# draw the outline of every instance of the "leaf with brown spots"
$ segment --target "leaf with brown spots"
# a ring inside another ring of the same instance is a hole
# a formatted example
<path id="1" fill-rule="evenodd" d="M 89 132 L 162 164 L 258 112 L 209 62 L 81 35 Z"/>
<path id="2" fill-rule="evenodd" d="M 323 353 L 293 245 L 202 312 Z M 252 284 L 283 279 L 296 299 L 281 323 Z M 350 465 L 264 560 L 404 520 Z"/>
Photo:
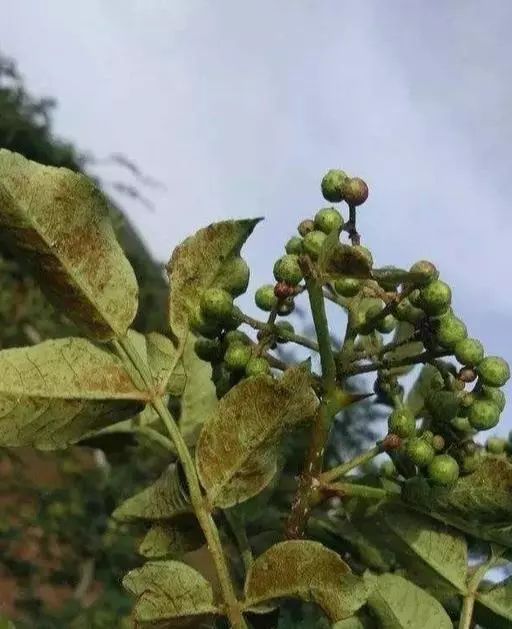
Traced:
<path id="1" fill-rule="evenodd" d="M 226 508 L 248 499 L 262 491 L 275 475 L 277 463 L 277 450 L 282 432 L 313 417 L 318 406 L 318 400 L 311 386 L 311 377 L 306 367 L 299 366 L 287 370 L 282 378 L 277 380 L 265 375 L 250 378 L 239 383 L 222 398 L 203 426 L 196 449 L 196 465 L 201 482 L 206 491 L 211 504 Z"/>
<path id="2" fill-rule="evenodd" d="M 68 338 L 48 341 L 30 347 L 4 350 L 0 352 L 0 446 L 32 446 L 42 449 L 57 449 L 77 441 L 84 435 L 136 414 L 148 400 L 148 394 L 136 388 L 121 361 L 108 351 L 83 338 Z"/>
<path id="3" fill-rule="evenodd" d="M 362 279 L 369 279 L 371 276 L 371 262 L 361 249 L 340 242 L 337 232 L 333 231 L 328 235 L 323 244 L 319 256 L 318 265 L 321 272 L 331 279 L 335 279 L 341 277 L 352 277 Z"/>
<path id="4" fill-rule="evenodd" d="M 349 567 L 336 553 L 317 542 L 306 540 L 294 540 L 276 544 L 256 559 L 247 576 L 245 585 L 246 609 L 256 607 L 266 601 L 275 599 L 293 597 L 318 604 L 333 623 L 351 616 L 366 603 L 369 589 L 362 579 L 352 574 Z"/>
<path id="5" fill-rule="evenodd" d="M 184 515 L 175 518 L 171 521 L 163 521 L 154 523 L 144 538 L 139 547 L 139 553 L 148 559 L 181 558 L 185 553 L 200 548 L 205 542 L 204 536 L 197 522 L 193 516 Z"/>
<path id="6" fill-rule="evenodd" d="M 212 588 L 205 578 L 194 569 L 187 565 L 176 561 L 147 562 L 140 568 L 131 571 L 123 578 L 123 585 L 128 592 L 137 598 L 133 613 L 134 620 L 138 623 L 158 623 L 174 619 L 191 621 L 192 619 L 199 620 L 198 616 L 206 616 L 220 613 L 218 609 L 214 604 Z"/>
<path id="7" fill-rule="evenodd" d="M 123 336 L 134 319 L 138 305 L 138 287 L 135 275 L 116 238 L 108 214 L 108 203 L 93 182 L 83 175 L 64 168 L 45 166 L 28 160 L 21 155 L 0 149 L 0 236 L 2 241 L 37 278 L 42 288 L 59 309 L 77 324 L 93 339 L 103 341 Z"/>

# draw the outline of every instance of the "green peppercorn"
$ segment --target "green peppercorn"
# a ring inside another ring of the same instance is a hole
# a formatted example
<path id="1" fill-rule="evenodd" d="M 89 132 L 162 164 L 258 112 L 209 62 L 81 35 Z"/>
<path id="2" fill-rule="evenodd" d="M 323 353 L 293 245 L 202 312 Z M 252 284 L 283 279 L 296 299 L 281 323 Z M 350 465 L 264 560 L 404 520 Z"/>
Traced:
<path id="1" fill-rule="evenodd" d="M 430 443 L 424 439 L 420 438 L 410 438 L 406 446 L 406 453 L 411 462 L 420 467 L 424 467 L 430 464 L 435 455 L 434 449 Z"/>
<path id="2" fill-rule="evenodd" d="M 481 390 L 478 393 L 478 397 L 485 400 L 493 402 L 499 408 L 500 412 L 503 412 L 506 403 L 506 399 L 505 395 L 502 390 L 494 387 L 487 386 L 483 386 Z"/>
<path id="3" fill-rule="evenodd" d="M 326 238 L 326 234 L 323 232 L 318 230 L 314 230 L 306 234 L 303 241 L 304 250 L 312 259 L 316 259 L 319 254 L 323 244 Z"/>
<path id="4" fill-rule="evenodd" d="M 292 236 L 294 237 L 290 238 L 286 244 L 285 249 L 287 254 L 291 254 L 300 255 L 303 251 L 303 241 L 301 237 L 297 236 Z"/>
<path id="5" fill-rule="evenodd" d="M 321 188 L 322 194 L 326 200 L 332 203 L 341 202 L 344 198 L 344 191 L 345 185 L 348 180 L 347 174 L 343 170 L 330 169 L 324 176 L 321 183 Z"/>
<path id="6" fill-rule="evenodd" d="M 444 282 L 440 280 L 434 280 L 421 289 L 421 307 L 426 313 L 433 316 L 440 315 L 447 311 L 451 303 L 451 288 Z"/>
<path id="7" fill-rule="evenodd" d="M 223 354 L 220 341 L 216 339 L 198 338 L 195 342 L 194 346 L 195 352 L 200 359 L 209 362 L 217 362 L 222 360 Z"/>
<path id="8" fill-rule="evenodd" d="M 271 311 L 275 307 L 277 303 L 277 299 L 274 293 L 274 286 L 269 284 L 262 286 L 258 288 L 255 294 L 255 303 L 261 310 L 266 311 Z"/>
<path id="9" fill-rule="evenodd" d="M 334 285 L 335 291 L 340 295 L 346 298 L 350 298 L 356 295 L 359 291 L 361 287 L 361 281 L 357 279 L 348 277 L 343 277 L 335 280 Z"/>
<path id="10" fill-rule="evenodd" d="M 452 456 L 445 454 L 436 455 L 428 467 L 428 474 L 429 478 L 434 484 L 442 486 L 449 486 L 455 483 L 459 476 L 459 466 L 456 460 Z"/>
<path id="11" fill-rule="evenodd" d="M 200 300 L 200 304 L 201 312 L 207 321 L 209 320 L 215 322 L 221 323 L 229 318 L 232 313 L 233 307 L 233 297 L 226 290 L 219 288 L 210 288 L 203 293 Z"/>
<path id="12" fill-rule="evenodd" d="M 465 339 L 467 336 L 467 328 L 463 321 L 452 315 L 450 316 L 442 317 L 437 321 L 436 330 L 436 338 L 440 345 L 449 349 L 453 349 L 458 342 Z"/>
<path id="13" fill-rule="evenodd" d="M 362 204 L 367 200 L 369 192 L 366 182 L 360 178 L 356 177 L 350 179 L 344 184 L 343 197 L 349 206 L 358 206 Z"/>
<path id="14" fill-rule="evenodd" d="M 482 344 L 477 339 L 471 338 L 463 338 L 457 342 L 454 348 L 455 357 L 460 363 L 469 367 L 475 367 L 481 362 L 484 357 L 484 349 Z"/>
<path id="15" fill-rule="evenodd" d="M 505 439 L 496 437 L 491 437 L 487 439 L 485 446 L 488 452 L 492 454 L 499 455 L 504 453 L 506 448 L 507 442 Z"/>
<path id="16" fill-rule="evenodd" d="M 379 321 L 376 329 L 383 334 L 387 334 L 391 332 L 396 328 L 397 322 L 394 316 L 390 314 L 388 314 Z"/>
<path id="17" fill-rule="evenodd" d="M 381 475 L 387 478 L 391 479 L 396 477 L 397 475 L 397 471 L 392 461 L 390 460 L 385 460 L 380 467 L 380 471 Z"/>
<path id="18" fill-rule="evenodd" d="M 228 346 L 236 343 L 246 345 L 250 345 L 251 341 L 247 334 L 239 330 L 231 330 L 224 335 L 223 342 L 223 346 L 226 350 Z"/>
<path id="19" fill-rule="evenodd" d="M 245 367 L 245 372 L 247 377 L 263 375 L 270 373 L 270 367 L 268 362 L 265 358 L 261 357 L 251 357 Z"/>
<path id="20" fill-rule="evenodd" d="M 483 384 L 494 387 L 500 387 L 506 384 L 510 377 L 510 369 L 508 363 L 503 358 L 496 356 L 487 356 L 477 365 L 477 372 Z"/>
<path id="21" fill-rule="evenodd" d="M 251 357 L 252 351 L 251 347 L 239 343 L 235 343 L 228 346 L 224 358 L 227 369 L 234 372 L 243 371 Z"/>
<path id="22" fill-rule="evenodd" d="M 409 437 L 415 432 L 416 426 L 416 420 L 411 410 L 406 407 L 393 410 L 388 419 L 388 427 L 389 433 L 393 433 L 403 438 Z"/>
<path id="23" fill-rule="evenodd" d="M 298 229 L 299 234 L 303 237 L 307 234 L 313 231 L 315 228 L 313 220 L 309 219 L 305 219 L 299 224 Z"/>
<path id="24" fill-rule="evenodd" d="M 431 262 L 424 260 L 420 260 L 412 265 L 409 272 L 414 274 L 414 285 L 423 287 L 427 285 L 431 282 L 438 279 L 439 275 L 439 272 L 435 266 Z"/>
<path id="25" fill-rule="evenodd" d="M 395 308 L 394 313 L 397 320 L 410 323 L 414 325 L 418 323 L 425 318 L 425 313 L 421 309 L 416 307 L 412 305 L 408 298 L 402 298 Z"/>
<path id="26" fill-rule="evenodd" d="M 434 448 L 435 452 L 442 452 L 444 449 L 446 444 L 445 443 L 445 439 L 440 435 L 434 435 L 431 442 L 433 448 Z"/>
<path id="27" fill-rule="evenodd" d="M 344 221 L 342 215 L 334 208 L 323 208 L 316 213 L 314 220 L 315 228 L 327 234 L 331 233 L 333 231 L 339 231 L 343 226 Z"/>
<path id="28" fill-rule="evenodd" d="M 191 330 L 196 334 L 211 339 L 215 338 L 219 335 L 221 330 L 220 325 L 216 322 L 211 320 L 207 320 L 202 313 L 198 306 L 191 314 L 189 320 Z"/>
<path id="29" fill-rule="evenodd" d="M 442 390 L 443 391 L 433 391 L 428 394 L 425 401 L 427 409 L 435 420 L 442 422 L 447 422 L 457 416 L 460 406 L 460 397 L 455 392 Z"/>
<path id="30" fill-rule="evenodd" d="M 246 292 L 249 283 L 250 275 L 250 269 L 246 262 L 240 257 L 234 257 L 224 263 L 222 270 L 222 275 L 216 283 L 216 287 L 224 289 L 234 297 L 239 296 Z"/>
<path id="31" fill-rule="evenodd" d="M 495 427 L 499 423 L 500 412 L 499 408 L 492 402 L 485 400 L 477 399 L 469 409 L 468 416 L 468 420 L 472 427 L 478 430 L 488 430 Z"/>
<path id="32" fill-rule="evenodd" d="M 294 254 L 286 254 L 286 255 L 277 260 L 273 270 L 276 281 L 285 283 L 291 286 L 297 285 L 303 279 L 303 274 L 299 262 L 298 256 Z"/>
<path id="33" fill-rule="evenodd" d="M 469 433 L 473 432 L 473 428 L 470 423 L 468 418 L 464 416 L 458 416 L 449 421 L 452 427 L 459 432 L 464 433 Z"/>
<path id="34" fill-rule="evenodd" d="M 373 257 L 369 249 L 368 248 L 361 245 L 353 245 L 352 249 L 365 259 L 369 267 L 372 268 L 373 266 Z"/>

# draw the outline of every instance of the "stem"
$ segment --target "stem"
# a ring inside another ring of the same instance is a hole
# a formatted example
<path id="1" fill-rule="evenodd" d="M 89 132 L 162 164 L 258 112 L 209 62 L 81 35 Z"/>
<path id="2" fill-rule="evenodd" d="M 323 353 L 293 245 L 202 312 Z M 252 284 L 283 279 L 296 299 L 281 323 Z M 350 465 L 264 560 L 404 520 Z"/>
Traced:
<path id="1" fill-rule="evenodd" d="M 278 330 L 278 335 L 286 340 L 303 346 L 317 352 L 319 351 L 318 343 L 306 337 L 289 332 L 285 330 Z M 244 323 L 257 330 L 267 330 L 270 324 L 255 319 L 244 313 L 241 313 L 240 319 Z"/>
<path id="2" fill-rule="evenodd" d="M 247 534 L 244 522 L 240 521 L 233 513 L 225 509 L 224 514 L 226 519 L 233 533 L 244 565 L 245 573 L 246 575 L 253 563 L 253 555 Z"/>
<path id="3" fill-rule="evenodd" d="M 330 338 L 324 300 L 324 296 L 322 288 L 315 278 L 307 278 L 306 282 L 313 319 L 318 342 L 322 371 L 322 378 L 326 392 L 330 392 L 335 387 L 336 377 L 336 367 L 333 353 L 330 342 Z"/>
<path id="4" fill-rule="evenodd" d="M 470 629 L 471 627 L 474 606 L 475 600 L 475 592 L 470 592 L 463 600 L 463 604 L 461 614 L 459 621 L 458 629 Z"/>
<path id="5" fill-rule="evenodd" d="M 429 362 L 435 358 L 448 356 L 451 354 L 444 350 L 436 350 L 434 351 L 426 351 L 417 355 L 400 359 L 384 359 L 365 365 L 355 365 L 344 370 L 342 375 L 346 376 L 355 375 L 385 369 L 391 369 L 396 367 Z"/>
<path id="6" fill-rule="evenodd" d="M 345 227 L 348 233 L 350 239 L 353 245 L 360 245 L 360 236 L 356 228 L 356 207 L 352 205 L 349 205 L 349 220 Z"/>
<path id="7" fill-rule="evenodd" d="M 366 498 L 372 498 L 379 499 L 387 498 L 390 492 L 384 489 L 365 485 L 346 483 L 329 483 L 322 485 L 322 488 L 329 493 L 337 494 L 342 497 L 347 496 L 356 496 Z"/>
<path id="8" fill-rule="evenodd" d="M 328 483 L 346 474 L 353 469 L 370 461 L 376 456 L 383 451 L 381 446 L 377 445 L 369 450 L 340 465 L 325 472 L 321 476 L 322 482 Z"/>
<path id="9" fill-rule="evenodd" d="M 160 397 L 155 396 L 151 403 L 163 422 L 174 444 L 186 478 L 191 501 L 197 518 L 206 538 L 208 547 L 215 565 L 224 601 L 226 605 L 226 612 L 233 629 L 247 629 L 247 625 L 241 611 L 231 579 L 225 558 L 218 530 L 211 514 L 210 507 L 202 494 L 193 459 L 176 423 Z M 152 389 L 151 375 L 148 368 L 127 337 L 118 341 L 119 346 L 124 350 L 150 392 Z"/>
<path id="10" fill-rule="evenodd" d="M 170 452 L 176 454 L 176 450 L 171 440 L 166 437 L 154 429 L 146 426 L 140 426 L 135 429 L 135 432 L 140 434 L 157 443 L 162 447 Z"/>

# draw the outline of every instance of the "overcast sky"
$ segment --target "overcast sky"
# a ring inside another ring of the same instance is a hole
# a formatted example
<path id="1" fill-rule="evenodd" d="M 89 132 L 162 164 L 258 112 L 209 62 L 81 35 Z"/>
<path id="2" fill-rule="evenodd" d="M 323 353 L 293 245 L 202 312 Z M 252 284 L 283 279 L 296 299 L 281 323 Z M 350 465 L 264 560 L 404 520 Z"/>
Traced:
<path id="1" fill-rule="evenodd" d="M 512 358 L 511 319 L 512 173 L 512 37 L 512 3 L 507 0 L 470 1 L 380 0 L 257 0 L 89 0 L 83 3 L 66 0 L 1 0 L 0 43 L 2 51 L 16 59 L 31 91 L 57 97 L 59 105 L 55 118 L 57 132 L 100 158 L 114 151 L 124 153 L 167 186 L 165 190 L 146 190 L 156 207 L 152 214 L 135 202 L 124 204 L 155 255 L 166 261 L 173 247 L 191 232 L 209 222 L 229 217 L 266 216 L 246 250 L 254 271 L 254 286 L 270 280 L 272 263 L 299 221 L 323 205 L 318 185 L 325 170 L 337 166 L 368 181 L 371 198 L 358 214 L 364 242 L 373 249 L 377 265 L 409 265 L 419 258 L 431 258 L 454 288 L 454 307 L 490 351 Z M 120 175 L 112 168 L 101 171 L 106 178 Z"/>

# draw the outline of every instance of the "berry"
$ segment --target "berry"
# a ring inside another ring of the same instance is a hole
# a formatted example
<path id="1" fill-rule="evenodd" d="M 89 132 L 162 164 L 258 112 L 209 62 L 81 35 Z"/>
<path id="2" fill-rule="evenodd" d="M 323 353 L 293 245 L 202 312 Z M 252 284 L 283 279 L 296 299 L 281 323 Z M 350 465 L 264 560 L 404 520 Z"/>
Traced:
<path id="1" fill-rule="evenodd" d="M 467 367 L 460 368 L 457 378 L 463 383 L 469 383 L 475 381 L 477 378 L 477 374 L 475 370 Z"/>
<path id="2" fill-rule="evenodd" d="M 335 280 L 334 287 L 337 293 L 343 297 L 350 298 L 356 295 L 359 291 L 361 287 L 361 282 L 357 279 L 348 277 L 345 277 Z"/>
<path id="3" fill-rule="evenodd" d="M 396 290 L 400 283 L 400 281 L 393 277 L 384 273 L 383 275 L 376 278 L 376 280 L 378 283 L 385 291 L 392 292 Z M 389 272 L 395 272 L 399 270 L 398 267 L 392 265 L 388 265 L 378 269 L 382 272 L 388 271 Z"/>
<path id="4" fill-rule="evenodd" d="M 276 299 L 282 300 L 295 294 L 295 288 L 285 282 L 277 282 L 274 288 L 274 295 L 278 298 Z"/>
<path id="5" fill-rule="evenodd" d="M 251 357 L 245 367 L 245 372 L 248 377 L 261 375 L 270 373 L 270 367 L 268 362 L 265 358 L 261 357 Z"/>
<path id="6" fill-rule="evenodd" d="M 435 316 L 442 314 L 447 311 L 451 303 L 451 289 L 446 283 L 440 280 L 435 280 L 431 282 L 421 290 L 421 307 L 427 314 Z"/>
<path id="7" fill-rule="evenodd" d="M 394 312 L 396 318 L 400 321 L 407 322 L 412 324 L 416 324 L 420 322 L 425 317 L 425 313 L 421 309 L 416 307 L 412 305 L 408 298 L 403 298 L 397 305 Z"/>
<path id="8" fill-rule="evenodd" d="M 298 256 L 294 254 L 286 254 L 286 255 L 277 260 L 273 270 L 275 279 L 279 282 L 284 282 L 291 286 L 295 286 L 302 280 L 303 274 L 298 261 Z"/>
<path id="9" fill-rule="evenodd" d="M 301 237 L 297 236 L 292 236 L 294 237 L 290 238 L 286 244 L 285 249 L 287 254 L 293 254 L 298 255 L 303 252 L 303 242 Z"/>
<path id="10" fill-rule="evenodd" d="M 500 438 L 496 437 L 490 437 L 486 442 L 486 447 L 487 451 L 493 454 L 498 455 L 504 453 L 506 448 L 507 443 L 505 439 Z"/>
<path id="11" fill-rule="evenodd" d="M 416 427 L 416 423 L 414 415 L 407 407 L 393 410 L 388 419 L 388 428 L 390 433 L 394 433 L 400 437 L 405 438 L 411 436 L 415 431 Z"/>
<path id="12" fill-rule="evenodd" d="M 235 343 L 228 346 L 224 358 L 227 369 L 235 372 L 244 370 L 251 357 L 252 350 L 249 346 L 239 343 Z"/>
<path id="13" fill-rule="evenodd" d="M 326 236 L 324 232 L 318 230 L 314 230 L 306 234 L 303 241 L 304 250 L 313 259 L 317 259 Z"/>
<path id="14" fill-rule="evenodd" d="M 220 332 L 220 327 L 216 322 L 205 319 L 199 307 L 191 313 L 189 321 L 190 327 L 192 331 L 201 336 L 212 339 L 218 336 Z"/>
<path id="15" fill-rule="evenodd" d="M 397 471 L 392 461 L 391 460 L 387 460 L 382 463 L 380 470 L 381 475 L 387 478 L 395 478 L 397 475 Z"/>
<path id="16" fill-rule="evenodd" d="M 495 427 L 499 423 L 500 410 L 493 402 L 477 399 L 469 409 L 468 416 L 468 420 L 472 427 L 478 430 L 487 430 Z"/>
<path id="17" fill-rule="evenodd" d="M 315 229 L 315 226 L 313 220 L 309 219 L 305 219 L 299 224 L 298 229 L 299 234 L 303 237 L 307 234 L 311 232 Z"/>
<path id="18" fill-rule="evenodd" d="M 232 313 L 233 309 L 233 297 L 225 290 L 221 288 L 209 288 L 201 296 L 200 304 L 201 312 L 207 321 L 222 322 L 228 319 Z"/>
<path id="19" fill-rule="evenodd" d="M 385 334 L 389 333 L 395 329 L 397 323 L 395 318 L 392 314 L 387 315 L 379 321 L 376 327 L 377 330 L 382 333 Z"/>
<path id="20" fill-rule="evenodd" d="M 225 330 L 235 330 L 239 327 L 242 322 L 243 315 L 238 307 L 234 306 L 231 313 L 227 319 L 223 321 L 223 326 Z"/>
<path id="21" fill-rule="evenodd" d="M 440 452 L 444 450 L 446 444 L 445 443 L 445 439 L 440 435 L 434 435 L 431 442 L 432 446 L 436 452 Z"/>
<path id="22" fill-rule="evenodd" d="M 450 421 L 451 426 L 456 430 L 462 433 L 467 433 L 474 432 L 468 418 L 461 416 L 457 416 Z"/>
<path id="23" fill-rule="evenodd" d="M 382 302 L 378 301 L 379 302 L 371 304 L 364 312 L 363 315 L 363 321 L 360 326 L 362 334 L 368 334 L 372 332 L 376 327 L 375 320 L 380 314 L 382 310 L 383 306 Z"/>
<path id="24" fill-rule="evenodd" d="M 285 316 L 291 313 L 295 308 L 294 300 L 291 298 L 287 298 L 279 304 L 278 309 L 278 314 L 282 316 Z"/>
<path id="25" fill-rule="evenodd" d="M 356 252 L 362 257 L 366 260 L 367 263 L 370 268 L 373 267 L 373 257 L 369 249 L 361 245 L 353 245 L 352 250 Z"/>
<path id="26" fill-rule="evenodd" d="M 357 177 L 351 178 L 345 184 L 343 192 L 343 197 L 349 206 L 358 206 L 362 204 L 367 200 L 369 192 L 367 184 L 361 179 Z"/>
<path id="27" fill-rule="evenodd" d="M 424 440 L 431 444 L 434 436 L 433 432 L 429 430 L 426 430 L 421 433 L 420 437 Z"/>
<path id="28" fill-rule="evenodd" d="M 294 334 L 295 332 L 293 325 L 287 321 L 281 321 L 275 324 L 277 331 L 277 341 L 283 343 L 287 342 L 287 337 L 281 336 L 281 332 L 286 332 L 290 334 Z"/>
<path id="29" fill-rule="evenodd" d="M 451 315 L 440 318 L 437 322 L 436 331 L 437 342 L 438 341 L 440 345 L 449 349 L 453 349 L 457 343 L 467 337 L 467 328 L 463 321 L 452 315 Z"/>
<path id="30" fill-rule="evenodd" d="M 466 475 L 473 473 L 479 466 L 482 460 L 482 456 L 480 452 L 475 452 L 475 453 L 462 456 L 460 462 L 460 472 Z"/>
<path id="31" fill-rule="evenodd" d="M 510 369 L 508 363 L 503 358 L 495 356 L 487 356 L 477 365 L 477 371 L 482 383 L 489 386 L 498 387 L 505 385 L 510 377 Z"/>
<path id="32" fill-rule="evenodd" d="M 402 440 L 399 435 L 393 433 L 389 433 L 382 441 L 382 447 L 385 452 L 388 452 L 396 450 L 400 448 L 402 444 Z"/>
<path id="33" fill-rule="evenodd" d="M 255 303 L 261 310 L 266 311 L 271 311 L 277 304 L 277 299 L 274 293 L 274 286 L 269 284 L 268 285 L 264 285 L 257 289 L 255 296 Z"/>
<path id="34" fill-rule="evenodd" d="M 345 185 L 349 178 L 345 172 L 341 170 L 330 169 L 323 178 L 321 184 L 321 189 L 323 197 L 328 201 L 334 203 L 341 202 L 344 198 L 344 193 Z"/>
<path id="35" fill-rule="evenodd" d="M 434 391 L 429 394 L 426 399 L 426 406 L 432 417 L 438 421 L 443 422 L 449 421 L 455 417 L 456 417 L 460 407 L 460 399 L 455 392 L 443 390 L 441 391 Z"/>
<path id="36" fill-rule="evenodd" d="M 473 367 L 478 365 L 484 357 L 484 349 L 482 344 L 477 339 L 471 338 L 464 338 L 457 342 L 454 348 L 454 353 L 457 360 L 462 364 L 469 367 Z"/>
<path id="37" fill-rule="evenodd" d="M 225 262 L 222 271 L 222 277 L 217 281 L 216 286 L 225 290 L 234 297 L 239 296 L 246 292 L 249 283 L 250 273 L 249 267 L 245 261 L 240 257 L 235 257 Z"/>
<path id="38" fill-rule="evenodd" d="M 323 208 L 316 213 L 314 220 L 315 228 L 327 234 L 331 233 L 333 231 L 339 231 L 343 226 L 343 218 L 339 212 L 334 208 Z"/>
<path id="39" fill-rule="evenodd" d="M 434 484 L 442 486 L 448 486 L 454 484 L 457 480 L 459 476 L 459 466 L 456 460 L 449 455 L 445 454 L 436 455 L 428 466 L 428 474 L 429 478 Z"/>
<path id="40" fill-rule="evenodd" d="M 216 339 L 198 338 L 194 344 L 194 348 L 197 355 L 201 360 L 212 362 L 216 362 L 222 360 L 223 353 L 220 341 Z"/>
<path id="41" fill-rule="evenodd" d="M 422 260 L 417 262 L 412 265 L 409 271 L 410 273 L 414 274 L 414 285 L 423 287 L 427 285 L 431 282 L 438 279 L 439 275 L 439 272 L 435 266 L 430 262 L 425 260 Z"/>
<path id="42" fill-rule="evenodd" d="M 243 332 L 239 330 L 231 330 L 224 335 L 223 341 L 223 345 L 226 349 L 230 345 L 237 343 L 245 345 L 250 345 L 250 338 Z"/>
<path id="43" fill-rule="evenodd" d="M 430 464 L 435 455 L 434 449 L 429 442 L 422 438 L 411 438 L 406 445 L 406 453 L 411 462 L 420 467 L 424 467 Z"/>
<path id="44" fill-rule="evenodd" d="M 487 386 L 483 386 L 481 391 L 479 392 L 478 397 L 493 402 L 499 409 L 501 413 L 504 410 L 506 402 L 505 393 L 504 395 L 503 391 L 497 388 Z"/>

